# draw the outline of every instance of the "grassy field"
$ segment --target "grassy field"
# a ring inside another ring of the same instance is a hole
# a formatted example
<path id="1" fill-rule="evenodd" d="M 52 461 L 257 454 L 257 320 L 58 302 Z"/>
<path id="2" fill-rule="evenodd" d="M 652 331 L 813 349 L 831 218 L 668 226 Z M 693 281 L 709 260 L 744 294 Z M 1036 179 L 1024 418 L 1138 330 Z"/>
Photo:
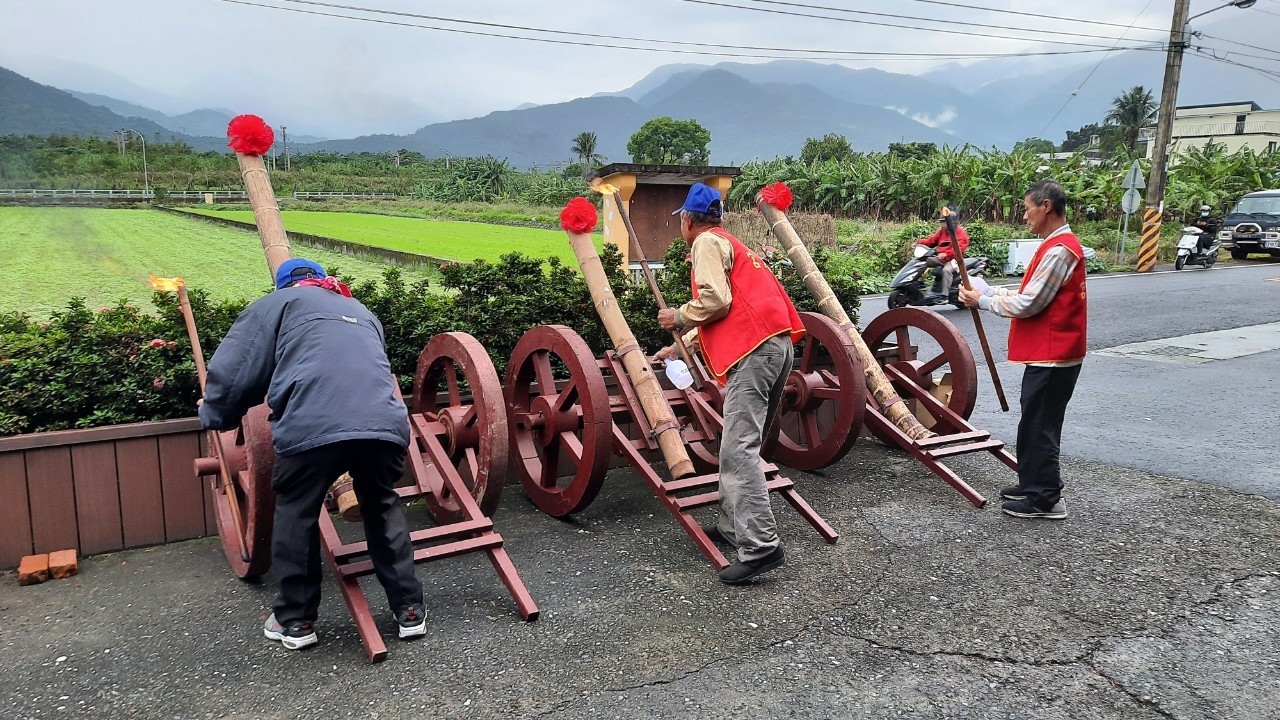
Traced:
<path id="1" fill-rule="evenodd" d="M 320 212 L 296 210 L 284 210 L 282 216 L 286 230 L 324 236 L 406 252 L 417 253 L 464 262 L 480 259 L 495 261 L 505 254 L 515 251 L 534 257 L 559 257 L 568 265 L 576 267 L 576 261 L 563 231 L 486 224 L 474 222 L 446 221 L 346 212 Z M 195 213 L 253 223 L 252 212 L 243 210 L 222 210 L 203 208 L 182 208 Z M 597 236 L 597 248 L 601 241 Z"/>
<path id="2" fill-rule="evenodd" d="M 272 288 L 265 260 L 257 234 L 152 210 L 128 209 L 0 207 L 0 248 L 7 288 L 0 295 L 0 311 L 21 311 L 41 317 L 63 307 L 72 296 L 85 297 L 91 307 L 107 306 L 124 298 L 143 307 L 151 307 L 148 274 L 184 277 L 192 287 L 206 288 L 215 298 L 256 298 Z M 302 246 L 294 251 L 361 280 L 379 278 L 386 264 Z M 405 269 L 406 278 L 416 279 L 426 276 L 425 269 Z"/>

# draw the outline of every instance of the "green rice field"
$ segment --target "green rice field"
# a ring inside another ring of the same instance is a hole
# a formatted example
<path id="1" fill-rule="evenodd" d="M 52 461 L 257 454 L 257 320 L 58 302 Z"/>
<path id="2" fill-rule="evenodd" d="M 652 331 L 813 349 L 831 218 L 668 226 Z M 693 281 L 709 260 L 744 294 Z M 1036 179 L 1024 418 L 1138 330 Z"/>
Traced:
<path id="1" fill-rule="evenodd" d="M 123 299 L 150 308 L 149 272 L 163 277 L 182 276 L 191 287 L 206 288 L 215 299 L 253 299 L 271 290 L 271 282 L 258 234 L 149 209 L 60 208 L 52 207 L 0 207 L 0 263 L 7 285 L 0 297 L 0 312 L 21 311 L 42 318 L 63 307 L 72 296 L 85 297 L 90 307 L 110 306 Z M 300 245 L 294 251 L 360 280 L 380 278 L 386 263 Z M 406 279 L 415 280 L 428 276 L 425 268 L 404 268 Z"/>
<path id="2" fill-rule="evenodd" d="M 577 266 L 565 234 L 561 231 L 457 221 L 448 221 L 359 213 L 286 210 L 281 212 L 286 231 L 307 233 L 396 250 L 464 262 L 480 259 L 495 261 L 505 254 L 517 251 L 529 256 L 542 258 L 559 257 L 569 266 Z M 220 210 L 208 208 L 182 208 L 190 212 L 254 224 L 253 212 L 244 210 Z M 597 248 L 602 240 L 597 235 Z"/>

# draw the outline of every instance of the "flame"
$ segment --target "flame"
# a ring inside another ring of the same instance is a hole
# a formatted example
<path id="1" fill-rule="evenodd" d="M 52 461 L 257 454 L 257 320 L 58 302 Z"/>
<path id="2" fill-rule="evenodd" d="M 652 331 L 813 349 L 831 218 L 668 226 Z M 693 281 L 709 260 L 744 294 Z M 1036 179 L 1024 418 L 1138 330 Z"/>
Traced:
<path id="1" fill-rule="evenodd" d="M 941 217 L 949 217 L 951 214 L 949 207 L 944 206 L 941 210 Z"/>
<path id="2" fill-rule="evenodd" d="M 592 190 L 603 195 L 611 195 L 618 192 L 618 188 L 617 188 L 597 177 L 589 184 Z"/>
<path id="3" fill-rule="evenodd" d="M 151 287 L 155 290 L 161 292 L 176 292 L 181 287 L 185 286 L 185 282 L 183 278 L 179 277 L 173 278 L 161 278 L 151 273 L 149 277 Z"/>

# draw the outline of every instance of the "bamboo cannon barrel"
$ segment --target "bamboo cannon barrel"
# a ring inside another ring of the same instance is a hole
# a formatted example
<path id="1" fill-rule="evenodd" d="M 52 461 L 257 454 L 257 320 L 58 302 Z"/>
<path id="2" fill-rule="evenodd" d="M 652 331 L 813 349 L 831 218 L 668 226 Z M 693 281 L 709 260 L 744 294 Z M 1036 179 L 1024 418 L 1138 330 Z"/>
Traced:
<path id="1" fill-rule="evenodd" d="M 673 478 L 680 478 L 694 473 L 694 467 L 689 457 L 672 410 L 666 401 L 660 384 L 643 349 L 639 346 L 623 315 L 605 274 L 601 260 L 589 235 L 566 231 L 584 277 L 589 288 L 595 308 L 605 327 L 633 386 L 639 403 L 657 437 L 658 443 Z"/>
<path id="2" fill-rule="evenodd" d="M 837 322 L 847 332 L 864 370 L 866 384 L 878 406 L 888 419 L 913 440 L 920 440 L 935 435 L 929 430 L 924 428 L 898 395 L 832 290 L 784 213 L 757 196 L 758 207 L 778 241 L 783 245 L 796 269 L 800 272 L 806 287 L 817 300 L 820 311 Z"/>
<path id="3" fill-rule="evenodd" d="M 252 208 L 259 235 L 268 263 L 272 279 L 280 265 L 293 257 L 290 242 L 284 229 L 277 201 L 261 156 L 236 153 L 236 158 Z"/>

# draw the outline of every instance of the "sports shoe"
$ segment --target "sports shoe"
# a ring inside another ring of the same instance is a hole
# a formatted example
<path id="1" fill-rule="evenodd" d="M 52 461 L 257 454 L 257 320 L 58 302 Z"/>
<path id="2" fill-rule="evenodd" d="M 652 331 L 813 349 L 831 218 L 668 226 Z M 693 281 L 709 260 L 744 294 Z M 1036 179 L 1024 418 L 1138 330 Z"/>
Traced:
<path id="1" fill-rule="evenodd" d="M 1026 492 L 1022 489 L 1020 485 L 1014 485 L 1004 488 L 1000 493 L 1000 497 L 1005 500 L 1024 500 L 1026 497 Z"/>
<path id="2" fill-rule="evenodd" d="M 702 530 L 713 543 L 728 545 L 734 545 L 720 530 L 716 522 L 700 526 Z"/>
<path id="3" fill-rule="evenodd" d="M 785 563 L 785 555 L 783 548 L 779 546 L 769 554 L 756 560 L 735 562 L 719 573 L 719 578 L 723 583 L 736 585 L 747 583 L 756 577 L 779 567 Z"/>
<path id="4" fill-rule="evenodd" d="M 425 612 L 421 605 L 411 604 L 398 611 L 396 615 L 398 626 L 398 635 L 400 639 L 407 639 L 424 636 L 426 632 Z"/>
<path id="5" fill-rule="evenodd" d="M 1055 503 L 1053 507 L 1046 510 L 1039 509 L 1032 505 L 1028 499 L 1005 502 L 1002 506 L 1002 510 L 1007 514 L 1016 517 L 1032 519 L 1047 519 L 1058 520 L 1067 518 L 1067 510 L 1065 504 L 1061 499 Z"/>
<path id="6" fill-rule="evenodd" d="M 273 612 L 263 626 L 264 636 L 271 640 L 280 641 L 287 650 L 299 650 L 316 644 L 318 640 L 312 621 L 300 621 L 292 622 L 286 627 L 278 623 Z"/>

